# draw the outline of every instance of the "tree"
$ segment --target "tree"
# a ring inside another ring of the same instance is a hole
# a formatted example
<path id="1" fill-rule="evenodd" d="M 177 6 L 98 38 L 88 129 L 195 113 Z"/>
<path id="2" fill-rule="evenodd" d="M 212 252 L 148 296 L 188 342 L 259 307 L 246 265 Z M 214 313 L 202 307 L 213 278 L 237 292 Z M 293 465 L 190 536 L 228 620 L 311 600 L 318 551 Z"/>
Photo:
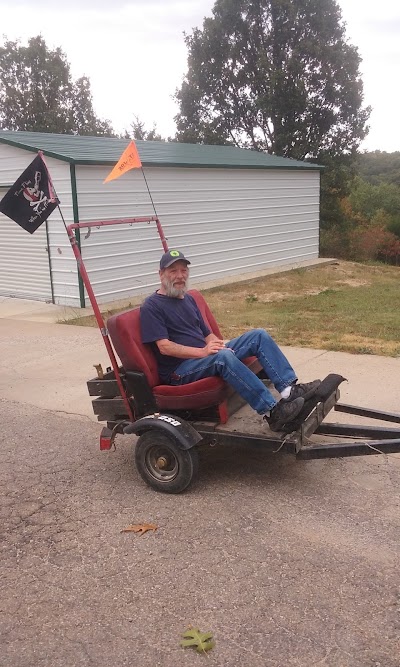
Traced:
<path id="1" fill-rule="evenodd" d="M 358 170 L 361 177 L 372 184 L 377 185 L 382 182 L 392 183 L 400 187 L 400 151 L 390 153 L 377 150 L 372 152 L 367 152 L 361 153 L 358 157 Z"/>
<path id="2" fill-rule="evenodd" d="M 319 155 L 318 162 L 325 166 L 321 172 L 320 187 L 320 214 L 321 230 L 326 230 L 333 226 L 341 228 L 347 226 L 347 219 L 345 214 L 341 205 L 342 200 L 350 194 L 352 185 L 356 174 L 356 165 L 353 152 L 351 153 L 333 157 L 326 153 Z"/>
<path id="3" fill-rule="evenodd" d="M 354 181 L 350 193 L 349 200 L 353 210 L 370 221 L 380 210 L 385 212 L 391 219 L 398 218 L 400 213 L 400 188 L 392 183 L 387 183 L 383 182 L 378 185 L 372 185 L 358 176 Z"/>
<path id="4" fill-rule="evenodd" d="M 188 49 L 188 73 L 176 95 L 181 111 L 176 117 L 178 141 L 236 145 L 298 159 L 317 159 L 322 153 L 331 157 L 355 151 L 366 134 L 370 108 L 363 108 L 363 90 L 359 70 L 360 59 L 357 49 L 347 42 L 340 9 L 335 0 L 216 0 L 212 17 L 204 20 L 203 29 L 197 28 L 184 38 Z"/>
<path id="5" fill-rule="evenodd" d="M 89 78 L 83 77 L 74 82 L 71 80 L 70 68 L 65 55 L 60 48 L 50 50 L 41 36 L 30 38 L 27 46 L 21 46 L 18 41 L 6 41 L 0 48 L 0 129 L 21 130 L 43 132 L 113 135 L 109 121 L 101 121 L 94 113 Z"/>
<path id="6" fill-rule="evenodd" d="M 400 253 L 400 188 L 392 183 L 381 182 L 376 186 L 357 176 L 352 180 L 351 187 L 347 196 L 335 202 L 335 216 L 327 226 L 321 226 L 321 254 L 328 256 L 337 256 L 348 259 L 361 260 L 374 259 L 398 264 Z"/>
<path id="7" fill-rule="evenodd" d="M 115 136 L 112 128 L 108 120 L 100 120 L 94 112 L 92 96 L 89 78 L 85 76 L 76 80 L 72 88 L 72 99 L 73 97 L 72 111 L 73 125 L 76 132 L 81 135 Z"/>
<path id="8" fill-rule="evenodd" d="M 122 136 L 122 137 L 127 139 L 132 138 L 136 140 L 155 141 L 170 141 L 170 139 L 167 140 L 160 135 L 157 130 L 156 124 L 154 122 L 151 130 L 147 130 L 143 121 L 135 114 L 133 117 L 133 121 L 130 126 L 130 131 L 126 130 Z"/>

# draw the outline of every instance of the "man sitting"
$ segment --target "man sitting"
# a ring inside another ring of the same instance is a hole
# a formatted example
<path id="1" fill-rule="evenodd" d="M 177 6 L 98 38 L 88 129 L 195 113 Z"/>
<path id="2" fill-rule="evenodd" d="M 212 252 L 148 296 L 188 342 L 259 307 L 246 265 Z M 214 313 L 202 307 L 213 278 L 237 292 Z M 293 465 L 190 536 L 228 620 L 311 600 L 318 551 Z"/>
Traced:
<path id="1" fill-rule="evenodd" d="M 305 400 L 314 395 L 321 380 L 298 385 L 296 374 L 277 344 L 264 329 L 255 329 L 229 341 L 220 340 L 206 325 L 193 297 L 187 293 L 190 261 L 178 250 L 170 250 L 161 256 L 159 273 L 161 284 L 160 288 L 145 300 L 140 311 L 142 342 L 152 344 L 157 360 L 160 379 L 163 384 L 182 385 L 207 377 L 220 376 L 240 394 L 253 409 L 265 419 L 272 431 L 279 431 L 286 424 L 294 420 L 302 410 Z M 241 360 L 254 355 L 281 396 L 278 402 L 265 385 Z"/>

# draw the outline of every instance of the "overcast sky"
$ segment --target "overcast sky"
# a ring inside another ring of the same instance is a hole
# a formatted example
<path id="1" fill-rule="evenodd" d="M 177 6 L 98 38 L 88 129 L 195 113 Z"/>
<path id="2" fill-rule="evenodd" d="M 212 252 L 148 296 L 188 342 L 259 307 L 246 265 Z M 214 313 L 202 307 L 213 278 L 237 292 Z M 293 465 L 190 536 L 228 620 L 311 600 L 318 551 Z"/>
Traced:
<path id="1" fill-rule="evenodd" d="M 128 129 L 134 114 L 138 115 L 149 129 L 155 121 L 162 136 L 174 135 L 175 131 L 174 116 L 178 111 L 172 96 L 181 83 L 186 70 L 187 51 L 182 34 L 202 25 L 203 18 L 210 15 L 215 0 L 70 0 L 57 6 L 56 0 L 0 0 L 0 34 L 13 40 L 19 38 L 26 42 L 27 38 L 42 34 L 48 46 L 52 48 L 60 46 L 66 54 L 74 79 L 86 74 L 90 78 L 96 112 L 100 117 L 109 119 L 117 132 Z M 373 107 L 370 123 L 370 134 L 361 146 L 367 150 L 400 151 L 400 134 L 398 128 L 398 120 L 400 45 L 400 3 L 395 0 L 338 0 L 347 26 L 347 35 L 351 43 L 358 47 L 363 60 L 361 67 L 364 85 L 365 102 Z"/>

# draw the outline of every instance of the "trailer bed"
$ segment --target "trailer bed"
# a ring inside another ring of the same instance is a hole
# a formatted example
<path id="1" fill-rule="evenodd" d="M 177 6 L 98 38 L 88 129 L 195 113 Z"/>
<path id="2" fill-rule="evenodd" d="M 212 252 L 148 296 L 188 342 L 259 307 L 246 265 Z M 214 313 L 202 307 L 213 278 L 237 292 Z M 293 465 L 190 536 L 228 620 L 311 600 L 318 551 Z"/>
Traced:
<path id="1" fill-rule="evenodd" d="M 229 418 L 226 424 L 220 423 L 217 412 L 210 410 L 198 413 L 178 412 L 168 413 L 177 418 L 188 422 L 201 436 L 203 445 L 229 445 L 242 444 L 261 447 L 269 451 L 290 453 L 301 459 L 328 458 L 395 452 L 400 452 L 400 414 L 390 413 L 339 403 L 340 395 L 339 385 L 345 379 L 338 375 L 332 374 L 323 380 L 321 396 L 312 400 L 291 430 L 277 433 L 270 430 L 266 422 L 259 416 L 235 393 L 229 398 Z M 122 432 L 125 425 L 129 421 L 114 373 L 110 368 L 104 375 L 87 381 L 89 393 L 92 397 L 93 410 L 99 421 L 106 422 L 109 432 Z M 337 423 L 332 417 L 333 411 L 339 411 L 346 414 L 348 423 Z M 120 367 L 119 372 L 122 383 L 124 383 L 124 371 Z M 272 392 L 276 393 L 269 381 L 264 380 Z M 364 424 L 354 423 L 355 418 L 364 420 Z"/>

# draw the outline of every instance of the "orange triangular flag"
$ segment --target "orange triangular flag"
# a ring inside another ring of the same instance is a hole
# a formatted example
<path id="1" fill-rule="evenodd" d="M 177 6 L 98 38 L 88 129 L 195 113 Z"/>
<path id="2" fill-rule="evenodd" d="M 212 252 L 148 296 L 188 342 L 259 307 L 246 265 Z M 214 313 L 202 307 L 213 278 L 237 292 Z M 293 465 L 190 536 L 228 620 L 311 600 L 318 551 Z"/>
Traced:
<path id="1" fill-rule="evenodd" d="M 121 156 L 118 162 L 104 181 L 103 183 L 110 181 L 117 178 L 123 174 L 127 171 L 134 168 L 141 168 L 142 164 L 134 141 L 132 140 Z"/>

